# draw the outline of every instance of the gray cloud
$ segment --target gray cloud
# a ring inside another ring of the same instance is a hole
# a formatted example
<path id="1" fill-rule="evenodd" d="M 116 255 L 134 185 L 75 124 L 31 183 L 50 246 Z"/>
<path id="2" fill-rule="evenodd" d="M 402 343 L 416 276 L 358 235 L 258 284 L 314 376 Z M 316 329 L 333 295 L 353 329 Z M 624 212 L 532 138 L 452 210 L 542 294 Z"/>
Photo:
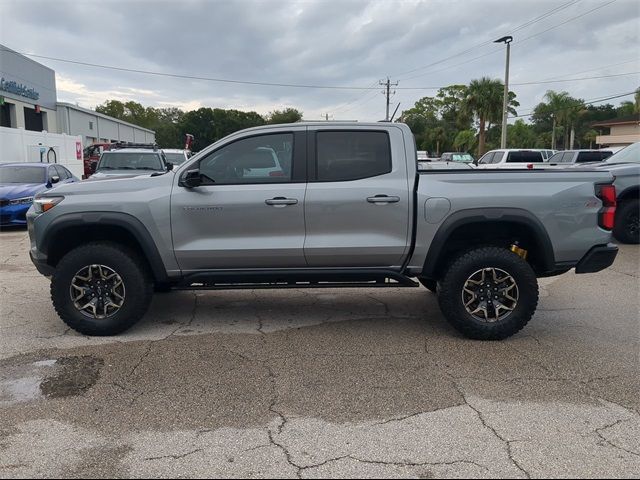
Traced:
<path id="1" fill-rule="evenodd" d="M 403 87 L 461 84 L 484 75 L 503 78 L 504 49 L 493 44 L 480 46 L 468 53 L 411 74 L 400 75 L 510 32 L 513 28 L 567 2 L 563 0 L 507 2 L 503 0 L 467 1 L 277 1 L 109 1 L 61 2 L 12 0 L 3 2 L 3 14 L 0 23 L 0 42 L 19 51 L 129 68 L 254 81 L 331 85 L 371 86 L 388 75 Z M 262 113 L 286 106 L 301 108 L 309 120 L 328 112 L 338 119 L 378 120 L 384 116 L 384 99 L 377 89 L 369 91 L 344 91 L 253 86 L 168 78 L 91 68 L 48 60 L 38 60 L 56 70 L 59 77 L 59 98 L 92 107 L 108 98 L 133 99 L 148 105 L 204 106 L 253 109 Z M 621 0 L 529 40 L 525 38 L 605 3 L 600 0 L 583 0 L 514 34 L 511 81 L 517 83 L 538 80 L 636 59 L 630 63 L 577 76 L 591 76 L 640 70 L 638 46 L 640 42 L 640 3 L 634 0 Z M 638 87 L 640 75 L 578 82 L 514 87 L 523 108 L 535 105 L 550 87 L 589 99 L 629 91 Z M 433 95 L 434 90 L 398 90 L 393 100 L 408 108 L 423 95 Z M 490 54 L 473 62 L 468 60 L 483 54 Z"/>

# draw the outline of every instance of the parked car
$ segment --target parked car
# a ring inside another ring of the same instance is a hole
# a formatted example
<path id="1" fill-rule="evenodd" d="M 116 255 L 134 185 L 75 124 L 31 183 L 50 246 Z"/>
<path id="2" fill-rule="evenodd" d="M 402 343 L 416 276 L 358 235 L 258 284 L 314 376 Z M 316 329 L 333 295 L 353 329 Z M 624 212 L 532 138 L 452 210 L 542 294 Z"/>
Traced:
<path id="1" fill-rule="evenodd" d="M 179 165 L 185 162 L 191 155 L 191 151 L 183 149 L 162 149 L 163 152 L 167 161 L 171 163 L 175 166 Z"/>
<path id="2" fill-rule="evenodd" d="M 616 189 L 616 196 L 617 206 L 613 234 L 617 240 L 624 243 L 635 244 L 640 243 L 640 141 L 620 150 L 602 162 L 575 165 L 576 168 L 586 167 L 591 170 L 608 171 L 614 176 L 614 185 Z"/>
<path id="3" fill-rule="evenodd" d="M 440 156 L 440 161 L 445 162 L 450 162 L 473 163 L 475 159 L 471 154 L 464 152 L 445 152 Z"/>
<path id="4" fill-rule="evenodd" d="M 483 155 L 477 162 L 476 168 L 481 169 L 520 169 L 533 168 L 535 164 L 539 164 L 544 162 L 544 158 L 543 154 L 540 150 L 522 149 L 500 149 L 498 150 L 492 150 Z"/>
<path id="5" fill-rule="evenodd" d="M 438 295 L 439 304 L 447 320 L 464 335 L 478 339 L 503 339 L 516 333 L 532 319 L 538 300 L 537 277 L 558 275 L 574 267 L 577 274 L 602 270 L 613 263 L 618 248 L 611 244 L 613 176 L 607 171 L 492 171 L 464 170 L 416 172 L 416 153 L 413 133 L 401 123 L 362 123 L 322 122 L 262 126 L 237 132 L 219 141 L 168 174 L 66 185 L 37 197 L 28 215 L 31 257 L 39 272 L 52 277 L 51 294 L 55 310 L 70 327 L 88 335 L 113 335 L 130 327 L 146 313 L 155 285 L 186 289 L 342 287 L 419 287 L 418 281 Z M 248 178 L 242 174 L 247 169 L 263 169 L 266 156 L 252 154 L 258 149 L 288 152 L 291 168 L 276 177 L 265 171 Z"/>
<path id="6" fill-rule="evenodd" d="M 172 169 L 173 165 L 166 160 L 164 153 L 160 150 L 152 148 L 141 148 L 127 147 L 125 148 L 113 149 L 103 152 L 93 174 L 91 175 L 91 179 L 100 179 L 118 177 L 130 177 L 140 175 L 148 175 L 154 173 L 164 173 Z"/>
<path id="7" fill-rule="evenodd" d="M 0 164 L 0 226 L 21 225 L 26 225 L 26 213 L 31 206 L 35 195 L 52 188 L 57 185 L 75 182 L 79 180 L 63 165 L 40 163 L 22 163 L 14 163 Z"/>
<path id="8" fill-rule="evenodd" d="M 435 160 L 427 162 L 419 162 L 418 167 L 418 171 L 427 170 L 438 170 L 453 169 L 464 170 L 473 169 L 473 164 L 469 163 L 454 161 L 440 161 L 440 159 Z"/>
<path id="9" fill-rule="evenodd" d="M 550 165 L 558 165 L 562 166 L 575 163 L 586 163 L 599 162 L 605 160 L 614 154 L 609 150 L 592 150 L 582 149 L 580 150 L 570 150 L 560 151 L 556 153 L 551 157 L 549 159 L 547 163 Z"/>
<path id="10" fill-rule="evenodd" d="M 544 159 L 547 160 L 553 156 L 553 155 L 558 152 L 556 150 L 548 149 L 533 149 L 540 151 L 542 154 Z"/>

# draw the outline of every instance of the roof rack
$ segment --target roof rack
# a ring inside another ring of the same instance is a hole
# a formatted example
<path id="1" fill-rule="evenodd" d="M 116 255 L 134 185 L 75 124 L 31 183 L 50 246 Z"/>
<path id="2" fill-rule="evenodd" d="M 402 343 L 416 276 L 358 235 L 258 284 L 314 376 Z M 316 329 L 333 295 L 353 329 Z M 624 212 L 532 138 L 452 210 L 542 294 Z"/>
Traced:
<path id="1" fill-rule="evenodd" d="M 123 142 L 113 142 L 111 145 L 112 150 L 113 149 L 139 148 L 158 150 L 158 145 L 154 143 L 145 143 Z"/>

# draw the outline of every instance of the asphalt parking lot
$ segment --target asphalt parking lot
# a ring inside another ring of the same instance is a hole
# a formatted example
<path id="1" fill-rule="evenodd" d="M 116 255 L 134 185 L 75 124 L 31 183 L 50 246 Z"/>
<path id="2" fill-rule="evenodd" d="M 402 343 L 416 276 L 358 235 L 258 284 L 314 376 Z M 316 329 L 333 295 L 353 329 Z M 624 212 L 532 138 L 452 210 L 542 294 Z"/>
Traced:
<path id="1" fill-rule="evenodd" d="M 614 267 L 598 274 L 543 279 L 539 309 L 528 328 L 508 341 L 483 343 L 463 339 L 447 325 L 437 307 L 435 296 L 424 289 L 383 289 L 180 292 L 156 295 L 147 317 L 129 332 L 114 338 L 86 338 L 64 327 L 50 304 L 48 280 L 37 273 L 28 259 L 28 238 L 25 231 L 0 231 L 0 478 L 13 477 L 351 477 L 364 478 L 395 477 L 636 477 L 640 476 L 639 297 L 640 248 L 624 245 Z"/>

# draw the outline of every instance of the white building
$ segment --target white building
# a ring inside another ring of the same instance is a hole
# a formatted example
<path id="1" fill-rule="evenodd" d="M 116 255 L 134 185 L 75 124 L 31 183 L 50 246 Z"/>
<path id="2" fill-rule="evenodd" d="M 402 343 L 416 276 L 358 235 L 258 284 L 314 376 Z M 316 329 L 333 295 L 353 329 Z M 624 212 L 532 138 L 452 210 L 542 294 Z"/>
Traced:
<path id="1" fill-rule="evenodd" d="M 143 143 L 155 143 L 155 132 L 72 104 L 57 102 L 55 71 L 0 44 L 0 126 L 39 132 L 44 131 L 82 137 L 82 142 L 85 147 L 93 143 L 101 143 L 113 141 L 133 141 Z"/>

